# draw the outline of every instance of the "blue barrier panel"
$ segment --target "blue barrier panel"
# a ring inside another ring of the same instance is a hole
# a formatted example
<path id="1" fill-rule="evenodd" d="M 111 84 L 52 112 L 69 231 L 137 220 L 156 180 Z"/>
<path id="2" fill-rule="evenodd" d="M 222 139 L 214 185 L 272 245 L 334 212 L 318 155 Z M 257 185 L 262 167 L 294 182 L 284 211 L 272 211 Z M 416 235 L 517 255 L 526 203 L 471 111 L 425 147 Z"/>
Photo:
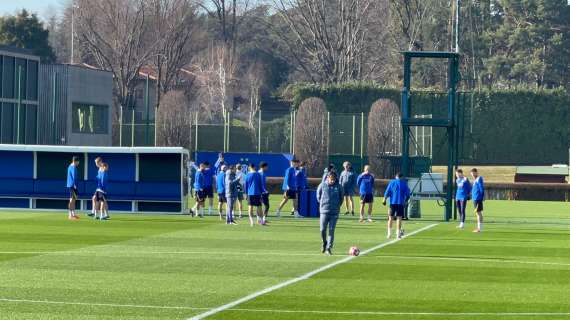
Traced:
<path id="1" fill-rule="evenodd" d="M 29 199 L 5 198 L 0 198 L 0 207 L 3 208 L 29 208 Z"/>
<path id="2" fill-rule="evenodd" d="M 34 160 L 32 152 L 14 151 L 0 151 L 0 166 L 3 170 L 0 170 L 0 178 L 27 178 L 32 179 L 34 170 Z"/>
<path id="3" fill-rule="evenodd" d="M 33 189 L 33 179 L 20 179 L 2 178 L 0 184 L 0 195 L 7 196 L 26 196 L 30 194 Z"/>
<path id="4" fill-rule="evenodd" d="M 308 199 L 310 210 L 310 217 L 319 217 L 320 215 L 319 204 L 317 201 L 317 197 L 316 190 L 310 190 L 309 193 L 309 199 Z"/>
<path id="5" fill-rule="evenodd" d="M 130 201 L 108 201 L 109 211 L 132 211 L 132 202 Z M 87 211 L 92 209 L 92 202 L 88 200 L 86 207 Z"/>
<path id="6" fill-rule="evenodd" d="M 124 154 L 102 153 L 94 153 L 88 155 L 88 180 L 95 180 L 98 170 L 94 162 L 95 158 L 100 157 L 109 165 L 108 177 L 110 182 L 121 181 L 135 181 L 136 175 L 136 165 L 135 167 L 136 158 L 135 154 Z"/>
<path id="7" fill-rule="evenodd" d="M 253 163 L 257 165 L 262 161 L 268 162 L 269 166 L 267 176 L 274 177 L 282 177 L 285 171 L 290 165 L 290 160 L 294 157 L 290 154 L 282 153 L 284 154 L 264 153 L 259 154 L 253 153 L 224 153 L 224 159 L 226 164 L 234 165 L 239 163 L 248 165 L 249 163 Z M 210 164 L 214 165 L 218 158 L 218 152 L 195 152 L 195 158 L 197 163 L 208 161 Z"/>
<path id="8" fill-rule="evenodd" d="M 319 217 L 319 206 L 316 195 L 316 190 L 306 189 L 300 192 L 299 201 L 299 214 L 304 217 Z"/>

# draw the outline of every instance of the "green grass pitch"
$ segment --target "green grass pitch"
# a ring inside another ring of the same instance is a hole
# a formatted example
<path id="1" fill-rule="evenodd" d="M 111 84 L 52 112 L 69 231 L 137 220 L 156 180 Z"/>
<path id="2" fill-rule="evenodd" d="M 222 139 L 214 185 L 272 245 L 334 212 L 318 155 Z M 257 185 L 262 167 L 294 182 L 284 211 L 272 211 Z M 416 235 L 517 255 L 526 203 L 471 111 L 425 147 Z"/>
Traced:
<path id="1" fill-rule="evenodd" d="M 364 250 L 386 242 L 384 218 L 385 209 L 377 198 L 375 213 L 377 222 L 360 224 L 352 217 L 342 217 L 338 227 L 334 256 L 328 257 L 321 254 L 317 219 L 272 218 L 269 227 L 249 227 L 245 221 L 236 226 L 228 226 L 211 217 L 200 219 L 187 216 L 114 214 L 111 221 L 101 222 L 82 217 L 80 221 L 67 221 L 65 212 L 0 212 L 0 319 L 188 319 L 241 298 L 298 277 L 345 258 L 349 247 L 354 244 Z M 408 234 L 432 224 L 437 225 L 362 256 L 344 262 L 306 279 L 265 294 L 212 315 L 209 319 L 543 319 L 570 319 L 570 207 L 568 203 L 487 201 L 485 205 L 487 222 L 483 234 L 472 234 L 473 218 L 469 216 L 468 229 L 458 230 L 455 223 L 439 222 L 442 209 L 428 202 L 422 204 L 424 218 L 406 223 L 405 229 Z M 272 200 L 273 208 L 279 199 L 276 195 Z"/>

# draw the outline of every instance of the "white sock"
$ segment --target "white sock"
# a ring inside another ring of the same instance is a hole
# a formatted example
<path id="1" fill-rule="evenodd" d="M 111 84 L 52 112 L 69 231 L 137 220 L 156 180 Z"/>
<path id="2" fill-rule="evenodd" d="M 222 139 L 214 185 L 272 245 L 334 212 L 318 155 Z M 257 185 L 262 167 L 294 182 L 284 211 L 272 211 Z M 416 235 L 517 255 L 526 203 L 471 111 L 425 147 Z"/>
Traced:
<path id="1" fill-rule="evenodd" d="M 479 230 L 481 231 L 482 229 L 482 224 L 483 223 L 479 222 L 477 224 Z"/>

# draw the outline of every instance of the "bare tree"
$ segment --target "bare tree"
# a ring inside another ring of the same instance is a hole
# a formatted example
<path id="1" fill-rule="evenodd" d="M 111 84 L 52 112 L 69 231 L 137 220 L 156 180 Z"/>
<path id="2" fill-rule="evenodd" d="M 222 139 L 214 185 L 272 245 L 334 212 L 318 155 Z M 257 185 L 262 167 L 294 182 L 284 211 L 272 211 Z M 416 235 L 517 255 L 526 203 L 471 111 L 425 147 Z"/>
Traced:
<path id="1" fill-rule="evenodd" d="M 161 114 L 157 112 L 161 102 L 161 97 L 175 86 L 180 75 L 182 69 L 191 59 L 194 52 L 191 40 L 195 34 L 196 6 L 192 0 L 149 0 L 152 11 L 152 15 L 153 37 L 150 38 L 156 43 L 157 49 L 152 61 L 157 76 L 155 115 L 155 122 L 157 123 L 162 120 L 157 116 Z M 157 145 L 161 144 L 160 140 L 156 139 Z M 155 131 L 156 138 L 159 138 Z"/>
<path id="2" fill-rule="evenodd" d="M 290 34 L 282 34 L 286 42 L 301 66 L 311 76 L 313 81 L 338 82 L 363 79 L 363 71 L 364 57 L 367 35 L 367 25 L 371 10 L 378 2 L 371 0 L 274 0 L 275 7 L 279 15 L 286 23 L 290 30 Z"/>
<path id="3" fill-rule="evenodd" d="M 260 111 L 261 105 L 261 92 L 264 80 L 264 65 L 258 62 L 253 62 L 249 67 L 246 74 L 247 85 L 247 89 L 249 97 L 248 114 L 248 125 L 252 131 L 255 127 L 256 114 Z"/>
<path id="4" fill-rule="evenodd" d="M 384 157 L 385 156 L 401 154 L 401 138 L 402 132 L 400 120 L 401 119 L 398 107 L 393 101 L 385 99 L 380 99 L 372 105 L 368 119 L 368 151 L 369 161 L 375 169 L 375 172 L 385 178 L 389 178 L 388 164 Z"/>
<path id="5" fill-rule="evenodd" d="M 145 0 L 118 0 L 114 1 L 102 0 L 76 0 L 75 12 L 76 16 L 77 35 L 83 49 L 95 63 L 96 67 L 113 72 L 115 101 L 121 109 L 129 104 L 131 96 L 136 85 L 141 67 L 146 64 L 156 52 L 156 44 L 145 45 L 145 39 L 149 38 L 150 29 L 147 20 L 149 12 L 149 8 Z M 115 115 L 115 121 L 119 120 L 118 109 Z"/>
<path id="6" fill-rule="evenodd" d="M 195 111 L 190 108 L 190 103 L 184 92 L 177 90 L 166 92 L 163 99 L 162 106 L 158 111 L 163 122 L 157 123 L 156 131 L 158 136 L 163 143 L 164 146 L 181 146 L 190 149 L 192 146 L 191 136 L 192 126 L 192 122 Z"/>
<path id="7" fill-rule="evenodd" d="M 209 17 L 213 18 L 217 21 L 219 29 L 219 39 L 223 44 L 229 50 L 229 54 L 233 56 L 235 54 L 236 42 L 238 38 L 239 27 L 246 12 L 248 11 L 250 0 L 200 0 L 200 7 L 207 13 Z"/>
<path id="8" fill-rule="evenodd" d="M 327 112 L 325 102 L 319 98 L 308 98 L 302 102 L 297 113 L 295 125 L 294 150 L 294 154 L 301 160 L 306 161 L 308 174 L 311 176 L 316 176 L 320 175 L 322 168 L 326 165 L 327 159 L 327 148 L 328 144 L 329 130 L 326 119 Z"/>

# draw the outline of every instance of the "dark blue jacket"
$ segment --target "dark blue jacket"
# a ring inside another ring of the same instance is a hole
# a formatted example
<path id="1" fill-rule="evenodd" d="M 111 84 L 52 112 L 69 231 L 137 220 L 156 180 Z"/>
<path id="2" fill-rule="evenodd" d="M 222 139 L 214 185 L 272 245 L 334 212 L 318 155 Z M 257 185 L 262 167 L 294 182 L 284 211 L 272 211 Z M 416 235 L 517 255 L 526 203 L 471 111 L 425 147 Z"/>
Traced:
<path id="1" fill-rule="evenodd" d="M 342 188 L 338 182 L 332 185 L 327 182 L 322 182 L 319 186 L 317 190 L 317 200 L 319 203 L 319 209 L 320 214 L 333 215 L 338 215 L 343 201 L 343 192 Z"/>
<path id="2" fill-rule="evenodd" d="M 260 169 L 258 172 L 260 174 L 262 183 L 262 192 L 263 194 L 267 194 L 270 192 L 267 190 L 266 177 L 267 179 L 266 174 L 263 170 Z"/>
<path id="3" fill-rule="evenodd" d="M 384 198 L 385 200 L 389 199 L 391 205 L 399 204 L 400 205 L 404 205 L 410 196 L 410 191 L 408 187 L 407 182 L 403 179 L 392 179 L 388 185 L 384 194 Z"/>
<path id="4" fill-rule="evenodd" d="M 261 175 L 257 172 L 250 172 L 246 175 L 245 182 L 245 186 L 247 193 L 248 196 L 252 196 L 261 195 L 263 191 L 262 186 L 262 182 Z"/>
<path id="5" fill-rule="evenodd" d="M 295 173 L 295 181 L 298 191 L 306 189 L 307 183 L 307 179 L 305 170 L 304 168 L 302 169 L 297 169 Z"/>
<path id="6" fill-rule="evenodd" d="M 231 173 L 233 172 L 228 171 L 225 176 L 225 190 L 226 198 L 230 199 L 234 199 L 238 198 L 239 189 L 240 181 L 236 173 Z"/>
<path id="7" fill-rule="evenodd" d="M 206 168 L 203 172 L 204 179 L 203 186 L 206 187 L 210 187 L 212 186 L 214 182 L 214 178 L 215 174 L 214 170 L 210 168 Z"/>

